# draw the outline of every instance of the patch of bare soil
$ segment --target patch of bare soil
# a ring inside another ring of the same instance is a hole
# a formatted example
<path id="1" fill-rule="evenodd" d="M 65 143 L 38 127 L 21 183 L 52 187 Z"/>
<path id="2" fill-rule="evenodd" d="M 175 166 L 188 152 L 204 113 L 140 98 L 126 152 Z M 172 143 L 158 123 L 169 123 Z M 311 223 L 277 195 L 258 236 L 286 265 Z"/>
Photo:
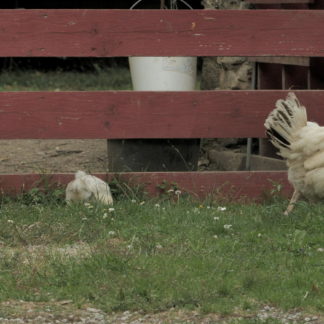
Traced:
<path id="1" fill-rule="evenodd" d="M 107 158 L 107 140 L 81 140 L 0 140 L 0 173 L 4 174 L 25 173 L 73 173 L 79 169 L 91 172 L 106 172 L 108 167 Z"/>

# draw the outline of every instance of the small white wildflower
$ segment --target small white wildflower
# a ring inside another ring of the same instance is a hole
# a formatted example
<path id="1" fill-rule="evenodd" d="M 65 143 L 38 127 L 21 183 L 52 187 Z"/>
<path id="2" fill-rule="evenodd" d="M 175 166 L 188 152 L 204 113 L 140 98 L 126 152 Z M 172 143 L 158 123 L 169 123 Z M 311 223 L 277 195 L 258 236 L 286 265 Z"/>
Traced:
<path id="1" fill-rule="evenodd" d="M 158 249 L 162 249 L 163 248 L 161 244 L 157 244 L 156 247 Z"/>
<path id="2" fill-rule="evenodd" d="M 157 208 L 160 208 L 160 204 L 156 203 L 154 206 Z"/>
<path id="3" fill-rule="evenodd" d="M 134 246 L 131 245 L 127 245 L 127 248 L 130 249 Z"/>
<path id="4" fill-rule="evenodd" d="M 108 216 L 108 214 L 106 213 L 103 214 L 103 219 L 106 219 Z"/>
<path id="5" fill-rule="evenodd" d="M 93 204 L 92 206 L 91 204 L 86 202 L 85 204 L 84 202 L 84 207 L 85 205 L 88 209 L 92 209 L 93 208 Z"/>
<path id="6" fill-rule="evenodd" d="M 225 224 L 224 227 L 224 229 L 228 229 L 227 230 L 231 229 L 232 225 L 230 224 Z"/>
<path id="7" fill-rule="evenodd" d="M 110 208 L 109 207 L 108 212 L 110 212 L 110 213 L 115 211 L 115 208 Z"/>
<path id="8" fill-rule="evenodd" d="M 174 189 L 170 189 L 166 191 L 169 193 L 173 193 L 174 191 Z"/>
<path id="9" fill-rule="evenodd" d="M 10 224 L 13 224 L 14 222 L 14 221 L 9 219 L 9 220 L 6 221 Z"/>
<path id="10" fill-rule="evenodd" d="M 214 235 L 213 237 L 214 239 L 218 239 L 218 235 Z"/>
<path id="11" fill-rule="evenodd" d="M 217 211 L 225 211 L 226 209 L 226 207 L 224 207 L 218 206 L 217 209 Z"/>
<path id="12" fill-rule="evenodd" d="M 113 236 L 117 233 L 114 231 L 110 231 L 109 230 L 108 235 Z"/>
<path id="13" fill-rule="evenodd" d="M 210 209 L 211 207 L 210 206 L 206 206 L 206 209 Z"/>
<path id="14" fill-rule="evenodd" d="M 317 251 L 320 252 L 324 252 L 324 248 L 318 248 Z"/>
<path id="15" fill-rule="evenodd" d="M 83 221 L 87 221 L 87 217 L 83 217 L 82 220 Z"/>
<path id="16" fill-rule="evenodd" d="M 260 233 L 259 232 L 257 236 L 260 237 L 263 235 Z"/>
<path id="17" fill-rule="evenodd" d="M 132 203 L 136 203 L 136 200 L 134 199 L 131 200 Z"/>
<path id="18" fill-rule="evenodd" d="M 181 195 L 182 192 L 179 190 L 177 190 L 173 193 L 176 193 L 174 194 L 178 196 Z"/>
<path id="19" fill-rule="evenodd" d="M 141 204 L 141 206 L 145 204 L 145 201 L 141 201 L 139 204 L 140 206 Z"/>
<path id="20" fill-rule="evenodd" d="M 212 219 L 217 220 L 219 220 L 221 218 L 216 216 Z"/>

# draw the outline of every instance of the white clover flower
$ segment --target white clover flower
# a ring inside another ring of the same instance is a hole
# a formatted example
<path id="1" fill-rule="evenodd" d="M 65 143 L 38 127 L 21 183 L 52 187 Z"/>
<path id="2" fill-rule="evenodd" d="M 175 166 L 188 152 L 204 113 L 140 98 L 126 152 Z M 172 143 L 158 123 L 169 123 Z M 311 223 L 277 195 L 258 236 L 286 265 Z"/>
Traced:
<path id="1" fill-rule="evenodd" d="M 131 200 L 132 203 L 136 203 L 136 200 L 134 199 Z"/>
<path id="2" fill-rule="evenodd" d="M 154 206 L 157 208 L 160 208 L 160 204 L 156 203 Z"/>
<path id="3" fill-rule="evenodd" d="M 103 219 L 106 219 L 108 216 L 108 214 L 106 213 L 103 214 Z"/>
<path id="4" fill-rule="evenodd" d="M 110 213 L 115 211 L 115 208 L 110 208 L 109 207 L 108 212 L 110 212 Z"/>
<path id="5" fill-rule="evenodd" d="M 324 248 L 318 248 L 317 251 L 320 252 L 324 252 Z"/>
<path id="6" fill-rule="evenodd" d="M 14 221 L 10 219 L 6 221 L 10 224 L 13 224 L 14 222 Z"/>
<path id="7" fill-rule="evenodd" d="M 210 209 L 211 207 L 210 206 L 206 206 L 206 209 Z"/>
<path id="8" fill-rule="evenodd" d="M 83 221 L 87 221 L 87 217 L 83 217 L 82 220 Z"/>
<path id="9" fill-rule="evenodd" d="M 145 204 L 145 201 L 141 201 L 139 204 L 140 206 L 141 204 L 141 206 Z"/>
<path id="10" fill-rule="evenodd" d="M 218 239 L 218 235 L 214 234 L 216 235 L 213 235 L 214 240 L 215 239 Z"/>
<path id="11" fill-rule="evenodd" d="M 177 190 L 173 193 L 176 193 L 174 194 L 178 196 L 181 195 L 182 192 L 179 190 Z"/>
<path id="12" fill-rule="evenodd" d="M 114 231 L 110 231 L 109 230 L 108 235 L 113 236 L 117 233 Z"/>
<path id="13" fill-rule="evenodd" d="M 230 224 L 225 224 L 224 227 L 224 229 L 228 230 L 232 228 L 232 225 Z"/>
<path id="14" fill-rule="evenodd" d="M 85 205 L 83 206 L 85 206 L 89 209 L 92 209 L 93 207 L 94 206 L 87 202 L 83 204 Z"/>
<path id="15" fill-rule="evenodd" d="M 156 247 L 158 249 L 162 249 L 163 248 L 161 244 L 157 244 Z"/>
<path id="16" fill-rule="evenodd" d="M 263 235 L 260 233 L 259 232 L 257 236 L 260 237 Z"/>
<path id="17" fill-rule="evenodd" d="M 216 216 L 212 219 L 217 220 L 221 219 L 219 218 L 221 217 Z"/>
<path id="18" fill-rule="evenodd" d="M 127 245 L 127 248 L 130 249 L 134 246 L 131 245 Z"/>
<path id="19" fill-rule="evenodd" d="M 217 209 L 217 211 L 225 211 L 226 209 L 226 207 L 224 207 L 218 206 Z"/>

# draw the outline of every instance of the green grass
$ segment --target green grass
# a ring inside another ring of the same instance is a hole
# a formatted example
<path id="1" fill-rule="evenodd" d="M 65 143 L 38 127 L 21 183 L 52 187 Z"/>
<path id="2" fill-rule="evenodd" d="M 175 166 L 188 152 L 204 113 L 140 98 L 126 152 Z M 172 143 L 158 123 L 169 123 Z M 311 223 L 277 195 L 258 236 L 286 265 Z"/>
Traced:
<path id="1" fill-rule="evenodd" d="M 127 67 L 104 68 L 99 67 L 93 72 L 64 71 L 58 70 L 51 71 L 25 70 L 1 71 L 0 76 L 0 91 L 84 91 L 107 90 L 132 90 L 132 86 L 130 72 Z M 200 89 L 200 75 L 198 75 L 197 80 L 196 89 Z"/>
<path id="2" fill-rule="evenodd" d="M 94 72 L 59 71 L 61 70 L 43 72 L 39 71 L 27 70 L 2 71 L 0 74 L 0 91 L 41 91 L 45 90 L 50 91 L 64 91 L 73 90 L 78 91 L 89 90 L 112 90 L 116 89 L 121 90 L 131 90 L 132 88 L 129 69 L 125 68 L 104 68 Z"/>
<path id="3" fill-rule="evenodd" d="M 266 303 L 285 310 L 298 308 L 310 312 L 324 312 L 324 301 L 323 252 L 317 249 L 324 248 L 324 205 L 312 205 L 300 203 L 293 214 L 287 218 L 282 215 L 286 203 L 279 202 L 267 205 L 247 205 L 231 204 L 223 211 L 217 210 L 217 203 L 200 205 L 182 198 L 178 203 L 167 201 L 162 202 L 121 200 L 114 205 L 114 210 L 97 204 L 68 206 L 56 199 L 45 204 L 41 201 L 36 204 L 23 199 L 16 201 L 3 201 L 0 211 L 0 301 L 11 300 L 42 301 L 71 299 L 75 305 L 91 304 L 106 311 L 142 310 L 156 312 L 174 307 L 226 314 L 252 312 Z"/>

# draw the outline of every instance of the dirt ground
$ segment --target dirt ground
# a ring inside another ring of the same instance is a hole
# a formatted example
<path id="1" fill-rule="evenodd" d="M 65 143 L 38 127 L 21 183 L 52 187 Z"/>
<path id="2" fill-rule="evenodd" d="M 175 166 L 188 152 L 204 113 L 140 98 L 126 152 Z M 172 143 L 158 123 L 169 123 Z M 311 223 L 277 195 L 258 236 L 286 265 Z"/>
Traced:
<path id="1" fill-rule="evenodd" d="M 73 173 L 79 169 L 91 172 L 106 172 L 108 167 L 107 158 L 107 140 L 0 140 L 0 173 L 4 174 L 25 173 Z"/>

